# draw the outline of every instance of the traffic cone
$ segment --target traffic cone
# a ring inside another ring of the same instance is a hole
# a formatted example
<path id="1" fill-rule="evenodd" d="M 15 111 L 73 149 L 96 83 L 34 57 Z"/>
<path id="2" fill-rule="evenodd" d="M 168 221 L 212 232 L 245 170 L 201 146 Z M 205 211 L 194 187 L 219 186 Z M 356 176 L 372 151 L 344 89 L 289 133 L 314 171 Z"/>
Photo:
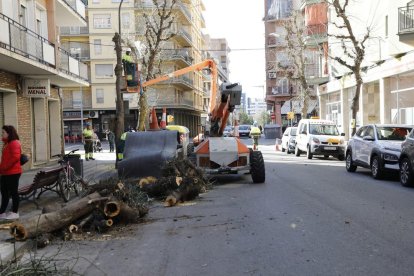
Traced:
<path id="1" fill-rule="evenodd" d="M 150 114 L 149 123 L 150 123 L 149 126 L 150 130 L 159 130 L 158 120 L 156 115 L 155 108 L 153 107 Z"/>
<path id="2" fill-rule="evenodd" d="M 163 108 L 162 118 L 160 123 L 160 127 L 163 129 L 165 129 L 167 124 L 166 119 L 166 108 Z"/>

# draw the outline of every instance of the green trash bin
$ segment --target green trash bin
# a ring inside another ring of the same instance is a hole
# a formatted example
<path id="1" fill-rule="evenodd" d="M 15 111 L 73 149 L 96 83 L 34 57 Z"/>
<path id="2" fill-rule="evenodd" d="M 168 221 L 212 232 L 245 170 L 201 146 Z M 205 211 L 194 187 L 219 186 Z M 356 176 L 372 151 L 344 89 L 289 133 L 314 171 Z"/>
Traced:
<path id="1" fill-rule="evenodd" d="M 75 173 L 83 178 L 83 161 L 80 154 L 72 154 L 70 155 L 65 157 L 65 161 L 69 161 L 70 165 L 74 168 Z"/>

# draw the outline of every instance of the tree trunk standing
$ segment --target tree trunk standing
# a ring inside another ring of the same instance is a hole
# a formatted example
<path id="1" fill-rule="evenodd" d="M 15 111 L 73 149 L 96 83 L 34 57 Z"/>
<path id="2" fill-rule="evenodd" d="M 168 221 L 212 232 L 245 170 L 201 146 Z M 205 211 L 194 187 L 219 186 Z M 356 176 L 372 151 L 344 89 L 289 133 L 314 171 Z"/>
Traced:
<path id="1" fill-rule="evenodd" d="M 146 92 L 146 88 L 143 88 L 143 92 L 141 96 L 140 94 L 139 101 L 139 116 L 138 125 L 137 127 L 139 131 L 144 131 L 145 129 L 145 124 L 148 112 L 148 105 Z"/>
<path id="2" fill-rule="evenodd" d="M 352 125 L 351 132 L 352 130 L 351 136 L 353 136 L 356 132 L 356 122 L 357 114 L 359 110 L 359 101 L 361 90 L 363 83 L 363 81 L 360 73 L 357 71 L 355 72 L 356 82 L 356 87 L 355 94 L 352 100 L 352 108 L 351 106 L 352 114 L 352 120 L 354 120 L 354 124 Z"/>
<path id="3" fill-rule="evenodd" d="M 116 77 L 116 119 L 115 136 L 116 146 L 120 143 L 121 136 L 124 131 L 124 113 L 123 96 L 121 92 L 122 68 L 122 55 L 121 36 L 116 32 L 112 40 L 115 44 L 115 50 L 117 59 L 117 63 L 114 70 Z M 118 147 L 116 147 L 116 156 L 117 156 L 116 160 L 118 161 Z"/>
<path id="4" fill-rule="evenodd" d="M 365 58 L 365 43 L 370 36 L 370 27 L 367 27 L 367 31 L 362 39 L 357 39 L 354 33 L 352 25 L 346 10 L 350 0 L 332 0 L 331 5 L 333 5 L 336 14 L 342 21 L 342 25 L 335 24 L 336 27 L 341 30 L 346 30 L 346 34 L 331 34 L 329 35 L 340 40 L 345 55 L 348 59 L 344 59 L 338 56 L 332 57 L 331 58 L 347 68 L 355 75 L 356 85 L 355 95 L 352 100 L 351 111 L 351 115 L 353 123 L 351 130 L 351 136 L 356 133 L 356 124 L 357 114 L 359 110 L 359 101 L 363 80 L 361 74 L 361 66 Z M 347 47 L 346 42 L 352 45 L 352 47 Z M 352 64 L 348 62 L 352 60 Z"/>

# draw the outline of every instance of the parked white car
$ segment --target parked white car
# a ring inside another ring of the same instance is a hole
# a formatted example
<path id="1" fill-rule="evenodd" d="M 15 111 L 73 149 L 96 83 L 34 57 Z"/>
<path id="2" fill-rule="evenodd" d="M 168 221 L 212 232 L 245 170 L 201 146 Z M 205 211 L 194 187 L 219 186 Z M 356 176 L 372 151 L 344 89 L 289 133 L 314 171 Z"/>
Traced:
<path id="1" fill-rule="evenodd" d="M 295 141 L 297 129 L 297 127 L 288 127 L 283 134 L 281 143 L 282 151 L 283 152 L 287 151 L 287 154 L 293 153 L 295 149 Z"/>
<path id="2" fill-rule="evenodd" d="M 332 155 L 342 161 L 345 160 L 344 133 L 340 134 L 335 123 L 333 121 L 317 119 L 301 119 L 298 125 L 296 140 L 295 153 L 296 156 L 300 156 L 301 152 L 306 152 L 307 158 L 311 160 L 314 155 L 321 155 L 327 158 Z"/>
<path id="3" fill-rule="evenodd" d="M 371 170 L 371 174 L 373 178 L 377 179 L 381 178 L 386 170 L 390 170 L 399 171 L 399 159 L 401 152 L 401 145 L 413 127 L 405 125 L 377 125 L 373 124 L 371 125 L 362 126 L 350 140 L 346 150 L 346 168 L 348 172 L 355 172 L 358 166 L 368 168 Z"/>

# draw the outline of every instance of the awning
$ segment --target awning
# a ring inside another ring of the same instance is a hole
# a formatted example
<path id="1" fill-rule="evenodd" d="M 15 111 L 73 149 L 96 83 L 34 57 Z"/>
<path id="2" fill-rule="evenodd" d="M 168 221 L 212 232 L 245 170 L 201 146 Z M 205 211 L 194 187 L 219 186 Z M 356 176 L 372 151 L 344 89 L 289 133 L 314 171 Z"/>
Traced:
<path id="1" fill-rule="evenodd" d="M 300 114 L 302 111 L 302 105 L 301 101 L 295 100 L 293 100 L 292 103 L 292 111 L 296 114 Z M 308 114 L 313 112 L 317 107 L 318 109 L 318 100 L 309 100 L 308 103 L 308 108 L 307 112 Z M 289 100 L 285 102 L 281 109 L 281 114 L 286 114 L 291 111 L 291 109 L 290 100 Z"/>

